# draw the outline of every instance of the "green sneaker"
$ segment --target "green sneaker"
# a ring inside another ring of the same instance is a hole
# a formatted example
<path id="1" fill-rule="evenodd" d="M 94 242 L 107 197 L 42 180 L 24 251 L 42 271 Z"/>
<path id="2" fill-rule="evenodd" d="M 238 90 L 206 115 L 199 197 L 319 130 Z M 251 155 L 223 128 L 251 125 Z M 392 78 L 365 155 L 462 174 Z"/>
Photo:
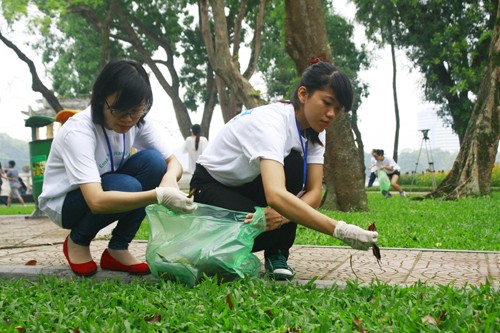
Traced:
<path id="1" fill-rule="evenodd" d="M 287 263 L 286 257 L 279 252 L 276 254 L 271 255 L 265 259 L 265 263 L 266 275 L 275 280 L 291 280 L 294 276 L 294 271 Z"/>

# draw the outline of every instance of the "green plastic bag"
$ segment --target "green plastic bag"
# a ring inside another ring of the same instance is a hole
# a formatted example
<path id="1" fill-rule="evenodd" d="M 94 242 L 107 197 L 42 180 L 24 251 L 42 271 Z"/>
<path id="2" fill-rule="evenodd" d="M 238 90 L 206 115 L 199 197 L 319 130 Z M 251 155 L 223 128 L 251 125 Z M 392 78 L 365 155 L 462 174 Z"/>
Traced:
<path id="1" fill-rule="evenodd" d="M 386 172 L 382 170 L 378 170 L 377 173 L 377 175 L 379 183 L 379 187 L 382 193 L 386 192 L 389 190 L 390 186 L 390 180 L 388 177 Z"/>
<path id="2" fill-rule="evenodd" d="M 189 214 L 177 214 L 160 205 L 149 205 L 146 209 L 150 227 L 150 232 L 148 244 L 146 251 L 146 260 L 154 277 L 180 281 L 190 286 L 194 286 L 205 276 L 217 276 L 220 280 L 229 281 L 248 276 L 258 276 L 261 268 L 261 261 L 251 252 L 255 238 L 266 229 L 265 215 L 262 208 L 258 207 L 250 224 L 244 224 L 245 216 L 249 213 L 233 211 L 213 206 L 198 203 L 198 209 Z"/>

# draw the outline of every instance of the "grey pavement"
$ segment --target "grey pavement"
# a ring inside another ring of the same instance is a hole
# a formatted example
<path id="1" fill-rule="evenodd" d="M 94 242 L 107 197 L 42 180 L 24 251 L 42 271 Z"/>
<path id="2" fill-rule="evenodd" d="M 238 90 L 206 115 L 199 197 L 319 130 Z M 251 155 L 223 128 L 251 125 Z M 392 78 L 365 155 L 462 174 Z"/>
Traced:
<path id="1" fill-rule="evenodd" d="M 407 249 L 381 248 L 382 258 L 380 267 L 370 251 L 359 251 L 344 247 L 306 246 L 293 246 L 288 263 L 296 270 L 295 281 L 302 284 L 314 279 L 314 283 L 319 287 L 327 287 L 333 284 L 344 285 L 348 281 L 367 283 L 377 280 L 381 282 L 396 285 L 411 285 L 419 281 L 431 285 L 452 285 L 457 286 L 485 284 L 488 279 L 495 288 L 499 288 L 500 268 L 500 252 L 486 251 L 441 251 L 425 249 Z M 46 218 L 30 219 L 23 216 L 0 216 L 0 279 L 16 279 L 23 278 L 35 280 L 41 275 L 52 275 L 64 278 L 70 278 L 75 276 L 69 268 L 62 251 L 62 244 L 69 231 L 60 228 Z M 110 232 L 112 226 L 98 235 L 91 245 L 91 251 L 95 261 L 99 264 L 100 255 L 107 245 L 107 236 Z M 132 278 L 126 273 L 99 270 L 93 278 L 98 279 L 118 278 L 125 282 Z M 144 260 L 147 242 L 143 241 L 133 241 L 129 249 L 139 258 Z M 255 254 L 263 261 L 262 251 Z M 148 276 L 144 279 L 154 280 L 154 276 Z"/>

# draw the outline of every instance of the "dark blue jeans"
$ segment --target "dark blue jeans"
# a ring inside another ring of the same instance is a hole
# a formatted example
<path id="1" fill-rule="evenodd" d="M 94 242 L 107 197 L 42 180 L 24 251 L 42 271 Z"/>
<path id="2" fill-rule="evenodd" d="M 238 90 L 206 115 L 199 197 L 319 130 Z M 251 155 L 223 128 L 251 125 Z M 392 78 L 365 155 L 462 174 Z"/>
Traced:
<path id="1" fill-rule="evenodd" d="M 100 230 L 112 223 L 118 221 L 117 225 L 112 232 L 112 236 L 108 246 L 110 249 L 125 250 L 136 234 L 145 216 L 145 207 L 140 208 L 121 213 L 105 214 L 92 214 L 82 194 L 81 190 L 77 189 L 67 194 L 63 204 L 62 213 L 62 222 L 63 228 L 71 230 L 70 236 L 74 243 L 84 246 L 89 246 L 92 240 Z M 166 171 L 166 161 L 158 151 L 151 149 L 138 152 L 132 155 L 120 169 L 113 173 L 108 173 L 101 176 L 101 182 L 104 191 L 139 192 L 153 189 L 159 185 Z"/>

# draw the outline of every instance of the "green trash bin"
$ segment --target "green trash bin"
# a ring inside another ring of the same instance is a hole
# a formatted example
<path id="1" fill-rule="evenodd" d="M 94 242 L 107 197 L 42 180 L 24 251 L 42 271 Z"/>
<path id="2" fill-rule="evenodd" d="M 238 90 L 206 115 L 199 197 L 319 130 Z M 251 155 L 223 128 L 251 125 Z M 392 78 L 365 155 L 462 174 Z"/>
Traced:
<path id="1" fill-rule="evenodd" d="M 38 198 L 42 191 L 45 169 L 48 156 L 51 148 L 53 138 L 42 139 L 38 139 L 38 128 L 45 127 L 55 122 L 55 118 L 46 116 L 32 116 L 25 120 L 25 127 L 32 127 L 32 137 L 33 141 L 29 142 L 30 158 L 30 165 L 32 180 L 32 186 L 33 198 L 38 210 Z"/>
<path id="2" fill-rule="evenodd" d="M 33 197 L 36 203 L 38 200 L 38 198 L 42 191 L 45 169 L 46 163 L 53 139 L 46 139 L 42 140 L 38 140 L 29 142 L 30 158 L 32 178 L 32 187 Z"/>

